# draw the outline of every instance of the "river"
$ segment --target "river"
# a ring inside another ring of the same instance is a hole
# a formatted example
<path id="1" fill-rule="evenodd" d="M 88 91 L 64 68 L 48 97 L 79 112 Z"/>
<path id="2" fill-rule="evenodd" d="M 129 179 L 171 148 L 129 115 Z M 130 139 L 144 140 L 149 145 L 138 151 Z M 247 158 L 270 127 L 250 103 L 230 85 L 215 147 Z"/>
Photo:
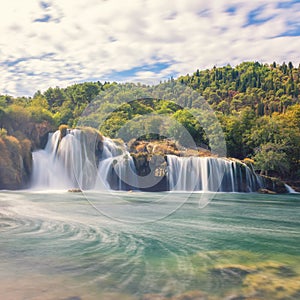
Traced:
<path id="1" fill-rule="evenodd" d="M 254 193 L 217 193 L 208 196 L 209 203 L 198 205 L 205 195 L 200 193 L 179 193 L 105 192 L 70 193 L 63 191 L 4 191 L 0 192 L 0 299 L 24 299 L 105 300 L 126 299 L 130 300 L 235 299 L 300 299 L 300 195 L 295 194 L 277 195 L 262 195 Z"/>

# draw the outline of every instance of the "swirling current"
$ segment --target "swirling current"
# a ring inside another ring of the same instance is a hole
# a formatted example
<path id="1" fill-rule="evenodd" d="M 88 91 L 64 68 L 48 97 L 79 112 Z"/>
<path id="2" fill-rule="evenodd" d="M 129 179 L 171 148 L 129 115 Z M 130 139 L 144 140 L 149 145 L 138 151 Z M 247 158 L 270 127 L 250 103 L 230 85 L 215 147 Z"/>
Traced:
<path id="1" fill-rule="evenodd" d="M 185 195 L 181 193 L 174 193 L 172 198 L 178 208 L 157 221 L 151 214 L 155 215 L 155 211 L 168 211 L 168 206 L 173 206 L 167 201 L 157 201 L 165 193 L 129 193 L 122 192 L 108 193 L 90 192 L 86 195 L 55 191 L 47 192 L 24 191 L 20 192 L 0 192 L 0 289 L 1 299 L 129 299 L 157 300 L 162 299 L 233 299 L 239 297 L 261 299 L 281 299 L 283 293 L 291 299 L 299 299 L 300 257 L 299 253 L 300 231 L 300 197 L 296 195 L 277 196 L 248 194 L 217 194 L 209 205 L 202 209 L 199 208 L 197 194 Z M 98 198 L 106 212 L 111 211 L 113 218 L 101 213 L 100 209 L 88 200 Z M 131 210 L 132 205 L 148 206 L 153 200 L 155 204 L 151 209 L 138 214 L 138 210 Z M 260 276 L 269 278 L 267 289 L 259 284 Z M 284 279 L 283 292 L 276 285 Z M 180 206 L 180 200 L 187 196 L 187 201 Z M 121 214 L 122 218 L 115 218 Z"/>

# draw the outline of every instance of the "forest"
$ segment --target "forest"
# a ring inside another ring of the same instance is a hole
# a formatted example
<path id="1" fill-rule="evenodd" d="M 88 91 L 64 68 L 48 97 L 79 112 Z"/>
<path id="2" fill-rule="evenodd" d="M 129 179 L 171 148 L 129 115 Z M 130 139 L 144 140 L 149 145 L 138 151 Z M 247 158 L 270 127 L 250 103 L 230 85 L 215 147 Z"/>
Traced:
<path id="1" fill-rule="evenodd" d="M 203 107 L 208 104 L 216 116 L 224 134 L 227 156 L 252 162 L 258 172 L 294 182 L 300 180 L 300 65 L 296 67 L 290 62 L 279 64 L 263 64 L 256 62 L 244 62 L 235 67 L 225 66 L 202 70 L 197 70 L 193 73 L 170 79 L 154 86 L 149 86 L 141 84 L 108 82 L 84 82 L 64 88 L 50 86 L 45 92 L 38 91 L 31 97 L 13 97 L 9 95 L 0 95 L 0 179 L 0 188 L 9 186 L 9 182 L 28 181 L 30 174 L 30 156 L 27 152 L 45 147 L 48 132 L 56 130 L 60 125 L 65 124 L 72 128 L 78 126 L 88 126 L 96 128 L 105 136 L 116 138 L 122 128 L 122 138 L 129 139 L 140 132 L 142 123 L 147 135 L 139 134 L 145 139 L 158 139 L 169 137 L 179 141 L 183 146 L 186 142 L 185 137 L 178 128 L 178 122 L 188 131 L 197 146 L 210 149 L 219 142 L 212 132 L 207 136 L 210 120 Z M 162 116 L 177 122 L 164 124 Z M 143 119 L 144 115 L 151 115 L 151 118 Z M 166 135 L 158 134 L 157 128 Z M 23 158 L 21 164 L 18 156 Z"/>

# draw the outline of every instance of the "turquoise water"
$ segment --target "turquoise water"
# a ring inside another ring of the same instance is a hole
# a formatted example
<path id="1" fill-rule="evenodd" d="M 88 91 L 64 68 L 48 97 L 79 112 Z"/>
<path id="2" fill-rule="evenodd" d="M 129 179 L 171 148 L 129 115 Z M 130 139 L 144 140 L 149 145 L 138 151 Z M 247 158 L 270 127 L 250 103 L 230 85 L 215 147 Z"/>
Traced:
<path id="1" fill-rule="evenodd" d="M 212 200 L 206 205 L 199 205 L 199 197 L 203 200 L 204 194 L 164 193 L 90 192 L 83 194 L 58 191 L 46 192 L 22 191 L 22 192 L 0 192 L 0 299 L 66 299 L 70 300 L 89 299 L 129 299 L 158 300 L 173 299 L 300 299 L 300 194 L 272 195 L 221 193 L 209 196 Z"/>

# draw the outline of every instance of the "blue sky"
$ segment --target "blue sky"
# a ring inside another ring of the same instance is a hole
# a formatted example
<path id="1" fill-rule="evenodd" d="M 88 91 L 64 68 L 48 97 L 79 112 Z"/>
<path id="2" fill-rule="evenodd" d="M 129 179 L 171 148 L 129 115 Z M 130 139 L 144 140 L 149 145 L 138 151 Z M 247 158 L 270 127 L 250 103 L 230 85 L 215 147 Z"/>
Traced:
<path id="1" fill-rule="evenodd" d="M 165 79 L 193 72 L 197 69 L 201 69 L 230 64 L 234 66 L 243 61 L 258 61 L 264 63 L 291 61 L 297 66 L 300 62 L 300 0 L 281 1 L 247 0 L 214 0 L 210 1 L 198 0 L 132 0 L 128 1 L 112 0 L 22 0 L 1 1 L 0 8 L 0 94 L 23 95 L 32 96 L 37 89 L 43 91 L 51 86 L 63 87 L 77 82 L 90 81 L 129 81 L 153 84 Z"/>

